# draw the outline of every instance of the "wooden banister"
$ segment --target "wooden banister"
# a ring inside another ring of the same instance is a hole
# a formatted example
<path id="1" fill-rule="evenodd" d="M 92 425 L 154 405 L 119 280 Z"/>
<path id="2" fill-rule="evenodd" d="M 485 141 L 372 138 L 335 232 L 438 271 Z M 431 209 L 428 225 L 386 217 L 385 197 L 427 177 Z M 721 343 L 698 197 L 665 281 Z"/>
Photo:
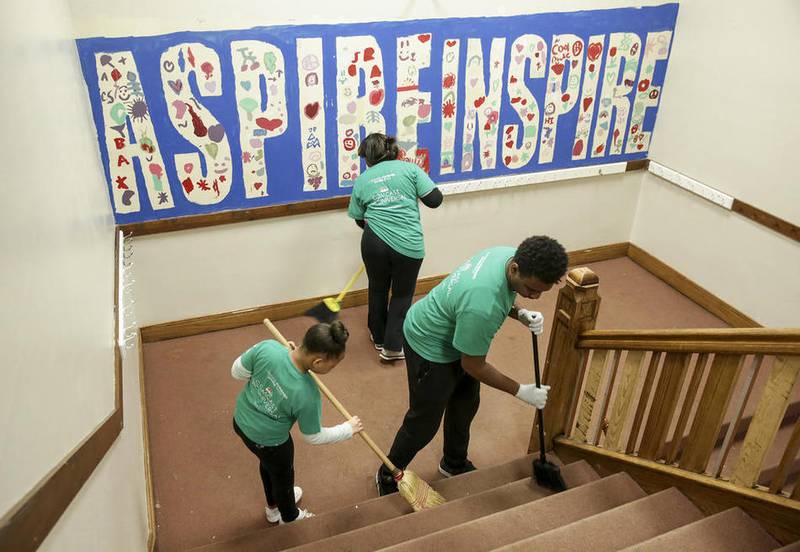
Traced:
<path id="1" fill-rule="evenodd" d="M 597 291 L 599 279 L 595 273 L 586 267 L 571 269 L 566 278 L 566 284 L 559 291 L 542 379 L 544 384 L 552 385 L 545 417 L 545 450 L 552 449 L 554 437 L 562 434 L 569 429 L 568 425 L 573 417 L 573 409 L 582 376 L 582 364 L 585 354 L 575 347 L 579 333 L 595 328 L 600 299 Z M 534 423 L 529 444 L 529 451 L 539 450 L 538 433 L 538 426 Z"/>
<path id="2" fill-rule="evenodd" d="M 594 330 L 581 332 L 577 344 L 578 349 L 615 349 L 657 351 L 680 353 L 768 354 L 800 355 L 800 329 L 796 328 L 785 329 L 765 328 L 722 328 L 718 329 L 678 329 L 656 330 Z"/>

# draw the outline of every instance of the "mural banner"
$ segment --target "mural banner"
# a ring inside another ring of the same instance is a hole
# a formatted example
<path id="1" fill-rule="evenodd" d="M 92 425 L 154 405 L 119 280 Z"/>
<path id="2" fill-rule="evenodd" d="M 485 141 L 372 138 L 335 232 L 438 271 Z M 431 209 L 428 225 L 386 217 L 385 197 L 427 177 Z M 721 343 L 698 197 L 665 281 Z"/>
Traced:
<path id="1" fill-rule="evenodd" d="M 372 131 L 396 135 L 405 160 L 419 164 L 438 183 L 641 159 L 647 155 L 666 72 L 679 4 L 661 6 L 500 17 L 445 19 L 327 25 L 281 26 L 136 37 L 78 39 L 77 45 L 90 100 L 111 201 L 118 224 L 305 201 L 346 195 L 365 166 L 356 153 L 361 139 Z"/>

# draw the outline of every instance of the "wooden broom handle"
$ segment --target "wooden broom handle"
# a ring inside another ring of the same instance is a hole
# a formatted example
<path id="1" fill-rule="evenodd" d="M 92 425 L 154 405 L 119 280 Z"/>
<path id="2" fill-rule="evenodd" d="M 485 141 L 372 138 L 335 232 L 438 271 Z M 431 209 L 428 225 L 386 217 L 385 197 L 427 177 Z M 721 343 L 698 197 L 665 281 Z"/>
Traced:
<path id="1" fill-rule="evenodd" d="M 309 370 L 307 372 L 315 382 L 322 392 L 341 414 L 348 420 L 353 417 L 320 379 L 316 374 Z M 363 428 L 358 434 L 359 434 L 365 442 L 393 474 L 401 472 L 390 460 L 366 432 Z M 264 324 L 278 341 L 287 348 L 291 348 L 288 342 L 276 327 L 272 323 L 268 318 L 263 320 Z"/>

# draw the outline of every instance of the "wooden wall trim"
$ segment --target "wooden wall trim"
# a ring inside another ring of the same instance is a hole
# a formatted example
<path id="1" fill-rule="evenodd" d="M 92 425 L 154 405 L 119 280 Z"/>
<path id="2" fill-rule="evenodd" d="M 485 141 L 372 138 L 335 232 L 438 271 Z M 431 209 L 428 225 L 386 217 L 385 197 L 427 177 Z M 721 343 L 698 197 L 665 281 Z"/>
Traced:
<path id="1" fill-rule="evenodd" d="M 563 437 L 556 437 L 555 442 L 555 453 L 566 463 L 584 459 L 604 477 L 624 470 L 647 492 L 651 494 L 670 487 L 676 487 L 699 507 L 707 516 L 733 507 L 739 507 L 759 522 L 781 543 L 786 544 L 800 539 L 800 502 L 764 491 L 737 486 L 729 482 L 655 462 L 579 443 Z"/>
<path id="2" fill-rule="evenodd" d="M 150 452 L 149 426 L 148 422 L 145 379 L 143 344 L 141 332 L 137 330 L 137 344 L 139 356 L 138 368 L 139 374 L 140 398 L 140 404 L 142 420 L 142 429 L 143 455 L 148 523 L 148 527 L 147 548 L 148 552 L 154 552 L 157 548 L 156 516 L 155 509 L 154 486 L 152 476 L 152 462 Z"/>
<path id="3" fill-rule="evenodd" d="M 29 491 L 13 508 L 0 519 L 0 549 L 18 552 L 35 551 L 42 543 L 118 437 L 123 427 L 122 380 L 122 358 L 118 343 L 117 310 L 119 306 L 117 302 L 119 233 L 115 231 L 114 276 L 114 316 L 115 322 L 114 341 L 115 406 L 113 412 Z"/>
<path id="4" fill-rule="evenodd" d="M 175 218 L 118 225 L 118 229 L 126 235 L 140 236 L 178 231 L 235 223 L 336 210 L 346 209 L 349 203 L 349 195 L 330 198 L 256 208 L 226 211 L 203 215 L 195 215 Z"/>
<path id="5" fill-rule="evenodd" d="M 738 199 L 734 198 L 731 209 L 743 216 L 757 223 L 794 240 L 800 243 L 800 227 L 749 204 Z"/>
<path id="6" fill-rule="evenodd" d="M 327 295 L 228 312 L 145 326 L 140 329 L 143 342 L 147 343 L 252 325 L 260 324 L 264 318 L 278 320 L 300 316 L 324 298 L 337 294 L 333 292 Z M 629 242 L 623 242 L 592 248 L 569 252 L 569 262 L 571 266 L 623 257 L 627 254 Z M 347 294 L 342 303 L 343 309 L 367 304 L 367 289 L 358 289 Z M 414 294 L 423 294 L 428 292 L 448 275 L 444 274 L 419 279 Z"/>
<path id="7" fill-rule="evenodd" d="M 761 325 L 751 318 L 711 293 L 679 272 L 636 245 L 631 243 L 628 250 L 628 257 L 639 265 L 659 278 L 672 287 L 733 327 L 760 327 Z"/>

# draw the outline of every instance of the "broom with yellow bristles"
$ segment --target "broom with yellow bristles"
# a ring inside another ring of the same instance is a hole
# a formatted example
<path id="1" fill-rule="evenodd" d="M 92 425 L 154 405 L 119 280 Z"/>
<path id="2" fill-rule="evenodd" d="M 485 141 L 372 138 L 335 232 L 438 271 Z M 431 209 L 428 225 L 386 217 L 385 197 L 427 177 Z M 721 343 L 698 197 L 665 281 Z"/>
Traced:
<path id="1" fill-rule="evenodd" d="M 391 472 L 397 484 L 400 495 L 407 501 L 414 511 L 418 511 L 443 504 L 447 501 L 427 483 L 415 473 L 397 468 L 363 429 L 359 434 L 365 442 Z M 348 420 L 353 417 L 336 398 L 314 372 L 308 371 L 310 375 L 324 395 L 328 398 L 338 411 Z M 291 348 L 288 342 L 269 319 L 264 319 L 263 323 L 268 328 L 275 338 L 287 348 Z"/>

